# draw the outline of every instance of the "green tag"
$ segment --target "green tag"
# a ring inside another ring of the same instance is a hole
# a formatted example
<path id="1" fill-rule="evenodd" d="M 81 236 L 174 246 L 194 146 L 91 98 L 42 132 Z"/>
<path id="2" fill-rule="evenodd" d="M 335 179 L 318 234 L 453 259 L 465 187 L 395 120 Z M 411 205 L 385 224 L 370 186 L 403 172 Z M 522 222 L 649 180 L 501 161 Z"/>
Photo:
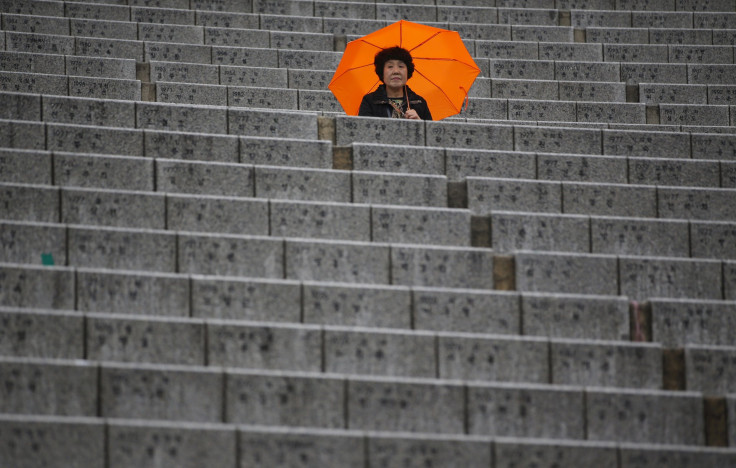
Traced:
<path id="1" fill-rule="evenodd" d="M 54 264 L 54 259 L 52 254 L 50 253 L 43 253 L 41 254 L 42 264 L 48 266 L 53 266 Z"/>

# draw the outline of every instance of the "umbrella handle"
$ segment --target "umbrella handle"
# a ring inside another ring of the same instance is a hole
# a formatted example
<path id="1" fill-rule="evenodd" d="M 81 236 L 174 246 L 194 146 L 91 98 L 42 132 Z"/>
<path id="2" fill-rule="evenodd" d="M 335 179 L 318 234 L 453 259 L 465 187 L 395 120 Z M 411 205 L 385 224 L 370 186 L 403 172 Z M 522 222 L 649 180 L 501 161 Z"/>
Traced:
<path id="1" fill-rule="evenodd" d="M 411 109 L 410 105 L 410 101 L 408 95 L 408 93 L 406 85 L 404 87 L 404 92 L 407 105 L 407 111 Z"/>

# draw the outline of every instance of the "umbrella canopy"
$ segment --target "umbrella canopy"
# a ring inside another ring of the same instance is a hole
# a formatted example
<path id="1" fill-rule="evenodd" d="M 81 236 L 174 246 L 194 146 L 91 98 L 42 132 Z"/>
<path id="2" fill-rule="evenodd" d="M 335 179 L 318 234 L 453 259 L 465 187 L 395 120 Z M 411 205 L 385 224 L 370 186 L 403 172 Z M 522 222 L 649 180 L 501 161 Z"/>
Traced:
<path id="1" fill-rule="evenodd" d="M 408 50 L 412 57 L 415 69 L 407 84 L 411 89 L 425 99 L 434 119 L 439 120 L 459 112 L 475 79 L 480 71 L 457 32 L 402 20 L 348 43 L 334 75 L 328 87 L 336 97 L 347 114 L 357 116 L 361 101 L 364 95 L 375 90 L 381 83 L 375 72 L 374 61 L 375 54 L 383 49 L 398 46 Z"/>

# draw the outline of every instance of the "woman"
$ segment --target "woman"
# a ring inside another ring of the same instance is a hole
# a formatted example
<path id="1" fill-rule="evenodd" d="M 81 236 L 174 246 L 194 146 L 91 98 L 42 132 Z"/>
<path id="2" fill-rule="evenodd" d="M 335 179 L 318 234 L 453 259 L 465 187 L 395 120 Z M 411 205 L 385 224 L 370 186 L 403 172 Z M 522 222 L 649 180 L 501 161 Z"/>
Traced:
<path id="1" fill-rule="evenodd" d="M 382 83 L 375 91 L 364 96 L 360 106 L 358 116 L 403 118 L 418 120 L 433 120 L 426 102 L 423 98 L 412 91 L 406 84 L 407 80 L 412 76 L 414 69 L 412 58 L 408 51 L 399 47 L 392 47 L 378 52 L 374 58 L 375 71 Z"/>

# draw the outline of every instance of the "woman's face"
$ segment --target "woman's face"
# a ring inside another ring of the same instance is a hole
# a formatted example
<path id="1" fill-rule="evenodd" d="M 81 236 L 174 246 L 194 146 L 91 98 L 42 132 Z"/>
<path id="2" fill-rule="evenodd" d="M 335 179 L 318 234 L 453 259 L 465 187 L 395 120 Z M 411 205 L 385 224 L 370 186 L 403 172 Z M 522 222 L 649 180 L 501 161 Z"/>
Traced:
<path id="1" fill-rule="evenodd" d="M 402 88 L 406 84 L 408 71 L 405 63 L 400 60 L 392 59 L 394 60 L 389 60 L 385 63 L 383 73 L 383 81 L 387 87 L 395 89 Z"/>

